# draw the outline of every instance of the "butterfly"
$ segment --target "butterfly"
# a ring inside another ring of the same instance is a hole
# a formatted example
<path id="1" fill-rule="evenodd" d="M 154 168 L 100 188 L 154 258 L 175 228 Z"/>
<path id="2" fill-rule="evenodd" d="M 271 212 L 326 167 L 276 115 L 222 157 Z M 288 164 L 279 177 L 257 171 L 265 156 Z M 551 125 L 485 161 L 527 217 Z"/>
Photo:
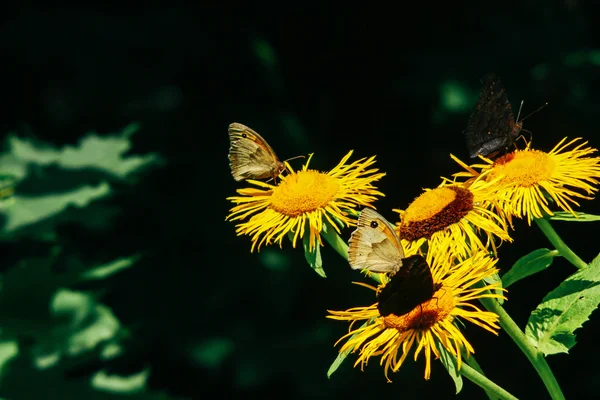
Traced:
<path id="1" fill-rule="evenodd" d="M 502 82 L 495 74 L 489 73 L 482 80 L 483 86 L 478 100 L 467 124 L 467 128 L 463 131 L 470 157 L 475 158 L 479 155 L 493 157 L 507 153 L 518 138 L 522 129 L 522 120 L 515 119 Z"/>
<path id="2" fill-rule="evenodd" d="M 420 255 L 405 257 L 401 243 L 392 226 L 384 217 L 372 209 L 366 208 L 360 212 L 356 230 L 352 233 L 349 243 L 349 263 L 352 268 L 360 270 L 366 269 L 372 272 L 387 273 L 392 276 L 390 280 L 378 295 L 378 308 L 381 316 L 385 316 L 390 314 L 401 315 L 405 314 L 423 302 L 432 298 L 434 294 L 442 285 L 434 283 L 430 268 L 425 259 Z"/>
<path id="3" fill-rule="evenodd" d="M 286 168 L 285 164 L 281 162 L 266 140 L 255 131 L 245 125 L 238 123 L 233 123 L 229 125 L 228 131 L 230 142 L 229 157 L 231 172 L 236 181 L 240 181 L 248 179 L 260 179 L 271 178 L 268 180 L 275 180 Z"/>
<path id="4" fill-rule="evenodd" d="M 349 242 L 349 255 L 348 260 L 352 269 L 359 270 L 366 270 L 378 273 L 387 273 L 394 274 L 400 270 L 403 265 L 404 253 L 399 237 L 396 234 L 392 225 L 382 216 L 371 208 L 364 208 L 359 215 L 356 229 L 351 235 Z"/>
<path id="5" fill-rule="evenodd" d="M 385 316 L 392 314 L 400 316 L 409 312 L 425 301 L 432 299 L 437 290 L 441 289 L 441 284 L 434 283 L 430 268 L 424 257 L 420 255 L 413 255 L 404 259 L 402 268 L 398 271 L 382 289 L 378 295 L 378 308 L 380 315 Z"/>

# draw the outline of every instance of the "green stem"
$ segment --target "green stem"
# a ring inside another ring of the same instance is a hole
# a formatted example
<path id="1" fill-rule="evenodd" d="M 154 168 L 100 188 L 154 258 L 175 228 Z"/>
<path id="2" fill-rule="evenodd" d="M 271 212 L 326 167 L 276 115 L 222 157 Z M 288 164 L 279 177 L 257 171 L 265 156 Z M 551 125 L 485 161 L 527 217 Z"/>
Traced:
<path id="1" fill-rule="evenodd" d="M 348 246 L 345 241 L 341 238 L 335 229 L 331 224 L 326 221 L 323 226 L 322 234 L 325 239 L 335 251 L 339 254 L 346 260 L 348 260 Z"/>
<path id="2" fill-rule="evenodd" d="M 472 354 L 468 357 L 463 358 L 463 362 L 467 364 L 478 373 L 484 376 L 486 376 L 485 375 L 482 369 L 476 360 L 474 354 L 473 356 Z M 486 394 L 490 400 L 494 400 L 498 399 L 498 397 L 495 393 L 488 391 L 485 387 L 484 389 L 486 393 Z"/>
<path id="3" fill-rule="evenodd" d="M 573 252 L 563 241 L 558 234 L 553 228 L 550 223 L 550 221 L 544 218 L 536 218 L 535 221 L 538 226 L 550 242 L 561 255 L 577 268 L 580 269 L 587 267 L 587 264 Z"/>
<path id="4" fill-rule="evenodd" d="M 463 363 L 460 369 L 460 374 L 485 390 L 489 397 L 491 394 L 497 398 L 504 400 L 517 400 L 517 398 L 490 380 L 482 374 L 478 372 L 467 364 Z"/>
<path id="5" fill-rule="evenodd" d="M 537 350 L 529 341 L 525 335 L 500 304 L 495 299 L 487 298 L 481 298 L 480 300 L 487 310 L 496 313 L 499 317 L 499 323 L 503 329 L 511 338 L 525 355 L 536 370 L 545 385 L 548 392 L 553 400 L 564 400 L 565 398 L 558 383 L 546 361 L 542 353 Z"/>

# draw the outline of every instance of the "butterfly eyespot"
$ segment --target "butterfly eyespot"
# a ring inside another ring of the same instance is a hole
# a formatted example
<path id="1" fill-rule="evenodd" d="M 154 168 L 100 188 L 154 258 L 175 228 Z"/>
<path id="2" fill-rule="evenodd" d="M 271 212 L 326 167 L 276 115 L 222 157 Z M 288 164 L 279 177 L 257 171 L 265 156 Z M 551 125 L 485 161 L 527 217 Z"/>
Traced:
<path id="1" fill-rule="evenodd" d="M 372 228 L 376 228 L 378 227 L 378 223 L 376 221 L 372 221 L 370 224 L 371 229 Z"/>
<path id="2" fill-rule="evenodd" d="M 247 138 L 247 134 L 245 133 L 244 132 L 241 136 L 243 137 L 241 138 Z"/>

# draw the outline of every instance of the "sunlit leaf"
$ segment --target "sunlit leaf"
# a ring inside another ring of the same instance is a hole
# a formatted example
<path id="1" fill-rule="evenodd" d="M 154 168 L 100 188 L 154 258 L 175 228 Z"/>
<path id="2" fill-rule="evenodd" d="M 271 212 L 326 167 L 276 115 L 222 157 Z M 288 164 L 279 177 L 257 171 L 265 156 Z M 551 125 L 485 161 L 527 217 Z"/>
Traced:
<path id="1" fill-rule="evenodd" d="M 83 272 L 81 276 L 82 278 L 90 280 L 95 279 L 103 279 L 118 272 L 131 266 L 139 259 L 139 256 L 132 256 L 125 258 L 121 258 L 108 263 Z"/>
<path id="2" fill-rule="evenodd" d="M 524 278 L 532 275 L 545 269 L 551 265 L 554 259 L 554 257 L 559 256 L 559 252 L 555 250 L 551 250 L 544 248 L 534 250 L 534 251 L 522 257 L 513 265 L 511 269 L 502 276 L 502 282 L 505 288 Z"/>
<path id="3" fill-rule="evenodd" d="M 460 393 L 462 389 L 463 385 L 462 375 L 458 371 L 457 362 L 455 357 L 447 351 L 445 347 L 441 343 L 437 342 L 436 343 L 437 348 L 440 354 L 440 360 L 455 384 L 456 394 Z"/>
<path id="4" fill-rule="evenodd" d="M 83 376 L 75 378 L 65 379 L 65 366 L 61 364 L 41 370 L 34 367 L 26 357 L 14 357 L 5 365 L 7 372 L 1 376 L 0 389 L 0 397 L 8 399 L 31 399 L 90 400 L 169 400 L 178 398 L 161 393 L 153 393 L 146 387 L 147 375 L 146 369 L 132 374 L 119 376 L 113 373 L 109 375 L 107 372 L 95 373 L 92 378 Z"/>
<path id="5" fill-rule="evenodd" d="M 14 135 L 10 135 L 7 140 L 9 158 L 1 164 L 10 173 L 17 176 L 24 177 L 23 169 L 12 169 L 7 166 L 17 163 L 23 166 L 33 164 L 41 166 L 54 165 L 66 169 L 96 168 L 119 178 L 125 178 L 130 174 L 143 167 L 159 161 L 157 154 L 150 154 L 142 156 L 125 155 L 131 148 L 130 136 L 139 129 L 139 124 L 131 124 L 123 129 L 119 134 L 99 136 L 93 133 L 88 133 L 82 138 L 77 146 L 66 146 L 62 148 L 58 148 L 48 143 L 43 143 L 38 141 L 34 144 L 31 139 L 21 139 Z"/>
<path id="6" fill-rule="evenodd" d="M 330 378 L 333 373 L 340 367 L 343 362 L 351 352 L 351 350 L 350 350 L 343 352 L 339 352 L 336 358 L 333 362 L 329 368 L 327 372 L 327 377 Z M 373 322 L 373 319 L 370 319 L 370 320 L 363 323 L 358 329 L 360 329 L 364 327 Z M 348 340 L 350 340 L 356 336 L 355 332 Z"/>
<path id="7" fill-rule="evenodd" d="M 67 317 L 68 323 L 55 327 L 64 340 L 64 351 L 66 355 L 73 356 L 93 349 L 102 342 L 115 338 L 120 328 L 120 324 L 110 308 L 96 302 L 90 295 L 61 288 L 55 295 L 50 306 L 53 316 Z"/>
<path id="8" fill-rule="evenodd" d="M 331 379 L 331 376 L 341 365 L 347 357 L 351 352 L 350 350 L 343 352 L 339 352 L 336 358 L 333 362 L 329 368 L 327 372 L 327 377 Z"/>
<path id="9" fill-rule="evenodd" d="M 73 191 L 64 193 L 52 194 L 36 197 L 24 197 L 17 195 L 14 196 L 15 205 L 4 210 L 3 214 L 6 219 L 3 231 L 0 234 L 0 238 L 8 237 L 13 232 L 27 226 L 41 221 L 64 211 L 71 206 L 80 208 L 88 206 L 91 202 L 110 194 L 110 186 L 105 182 L 97 186 L 83 186 Z"/>
<path id="10" fill-rule="evenodd" d="M 484 282 L 489 285 L 498 284 L 499 284 L 499 287 L 494 290 L 495 293 L 501 296 L 505 295 L 503 289 L 502 291 L 503 286 L 503 282 L 498 273 L 497 272 L 484 278 Z M 495 300 L 500 304 L 504 304 L 504 299 L 502 298 L 496 298 Z"/>
<path id="11" fill-rule="evenodd" d="M 546 296 L 538 307 L 532 312 L 525 330 L 526 334 L 530 340 L 539 350 L 545 354 L 567 353 L 576 343 L 574 331 L 582 327 L 583 323 L 587 321 L 591 313 L 596 310 L 600 301 L 600 256 L 598 256 L 585 268 L 580 270 L 568 278 Z"/>
<path id="12" fill-rule="evenodd" d="M 77 146 L 66 146 L 60 149 L 51 144 L 10 135 L 6 138 L 7 151 L 0 156 L 1 177 L 11 177 L 11 186 L 6 191 L 17 185 L 9 207 L 5 206 L 0 208 L 0 215 L 4 221 L 0 239 L 13 239 L 20 235 L 31 234 L 38 237 L 49 235 L 46 239 L 53 238 L 54 224 L 84 217 L 86 226 L 101 227 L 108 222 L 116 210 L 105 208 L 96 209 L 93 213 L 83 214 L 79 210 L 88 206 L 94 201 L 107 196 L 111 193 L 110 183 L 114 180 L 126 180 L 132 182 L 132 174 L 146 167 L 159 163 L 163 160 L 157 154 L 135 155 L 126 154 L 131 148 L 130 136 L 140 128 L 137 124 L 131 124 L 118 134 L 101 136 L 91 133 L 87 134 Z"/>
<path id="13" fill-rule="evenodd" d="M 320 252 L 320 244 L 316 243 L 312 251 L 309 250 L 309 239 L 310 235 L 306 234 L 303 239 L 303 244 L 305 256 L 306 259 L 309 264 L 320 276 L 325 278 L 326 276 L 325 272 L 322 266 L 322 260 Z"/>
<path id="14" fill-rule="evenodd" d="M 19 348 L 17 342 L 13 340 L 0 341 L 0 376 L 2 375 L 5 364 L 10 360 L 15 357 L 19 355 Z"/>
<path id="15" fill-rule="evenodd" d="M 591 222 L 600 221 L 600 216 L 591 214 L 587 214 L 582 212 L 575 212 L 576 216 L 569 212 L 560 211 L 553 213 L 555 214 L 549 218 L 552 220 L 564 221 L 575 222 Z"/>
<path id="16" fill-rule="evenodd" d="M 124 376 L 113 374 L 109 375 L 106 371 L 102 370 L 97 372 L 92 378 L 91 383 L 92 387 L 104 391 L 113 393 L 126 394 L 138 393 L 144 390 L 146 385 L 147 380 L 150 374 L 150 369 L 146 368 L 139 372 L 128 376 Z"/>

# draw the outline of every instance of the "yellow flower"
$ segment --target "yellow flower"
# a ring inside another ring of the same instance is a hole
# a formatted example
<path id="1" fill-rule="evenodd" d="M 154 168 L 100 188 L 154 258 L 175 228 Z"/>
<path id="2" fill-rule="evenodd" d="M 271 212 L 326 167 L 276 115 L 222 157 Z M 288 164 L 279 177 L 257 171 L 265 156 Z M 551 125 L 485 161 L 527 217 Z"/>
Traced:
<path id="1" fill-rule="evenodd" d="M 348 164 L 346 163 L 354 151 L 350 151 L 335 168 L 328 172 L 324 172 L 308 169 L 312 153 L 302 169 L 296 172 L 286 163 L 289 173 L 281 176 L 281 182 L 275 186 L 264 182 L 251 180 L 247 181 L 261 188 L 247 188 L 236 191 L 241 195 L 227 198 L 237 205 L 232 208 L 226 220 L 237 221 L 247 220 L 237 225 L 236 234 L 241 235 L 250 235 L 253 242 L 251 252 L 257 245 L 259 251 L 261 245 L 275 242 L 281 245 L 284 237 L 289 234 L 293 234 L 292 243 L 294 248 L 298 238 L 304 239 L 308 235 L 309 251 L 313 250 L 317 244 L 322 245 L 321 234 L 323 223 L 327 222 L 340 234 L 335 219 L 349 227 L 357 224 L 349 215 L 349 211 L 359 206 L 373 207 L 371 203 L 376 200 L 376 196 L 383 196 L 372 183 L 383 177 L 386 173 L 377 173 L 378 169 L 367 169 L 375 163 L 375 157 L 363 158 Z"/>
<path id="2" fill-rule="evenodd" d="M 404 247 L 407 255 L 415 254 L 423 251 L 423 246 L 427 245 L 427 251 L 436 253 L 437 258 L 445 253 L 449 257 L 454 257 L 461 260 L 467 258 L 475 251 L 492 248 L 495 252 L 496 246 L 494 241 L 495 237 L 501 240 L 512 241 L 507 232 L 506 221 L 495 213 L 491 209 L 496 200 L 495 185 L 482 181 L 467 185 L 446 180 L 435 189 L 427 189 L 419 196 L 404 210 L 394 209 L 400 216 L 400 222 L 396 223 L 396 229 Z M 483 242 L 479 235 L 481 232 L 486 240 Z"/>
<path id="3" fill-rule="evenodd" d="M 495 334 L 499 328 L 497 315 L 480 309 L 470 302 L 479 298 L 505 298 L 494 291 L 500 288 L 498 283 L 476 288 L 475 284 L 499 271 L 494 267 L 498 259 L 490 257 L 482 251 L 463 261 L 455 264 L 436 259 L 427 253 L 427 257 L 436 290 L 432 298 L 423 302 L 409 311 L 399 315 L 392 313 L 385 315 L 380 310 L 380 302 L 366 307 L 357 307 L 342 311 L 329 311 L 327 318 L 351 322 L 349 333 L 342 337 L 336 344 L 348 338 L 345 344 L 340 348 L 339 352 L 358 352 L 359 354 L 354 366 L 361 365 L 361 370 L 371 357 L 381 356 L 380 365 L 384 366 L 385 377 L 389 381 L 389 371 L 397 372 L 414 347 L 414 360 L 423 352 L 425 359 L 425 367 L 424 378 L 429 380 L 431 371 L 431 356 L 440 357 L 438 347 L 442 346 L 457 359 L 457 365 L 460 370 L 461 363 L 461 349 L 467 357 L 475 351 L 455 323 L 457 319 L 471 322 Z M 378 296 L 390 280 L 385 274 L 380 274 L 383 283 L 376 287 L 359 283 L 377 292 Z M 366 321 L 363 326 L 353 329 L 354 324 L 359 321 Z"/>
<path id="4" fill-rule="evenodd" d="M 567 138 L 563 138 L 549 153 L 529 148 L 529 144 L 524 150 L 517 150 L 493 161 L 482 157 L 485 163 L 468 166 L 456 158 L 452 156 L 466 171 L 454 175 L 469 178 L 470 181 L 487 180 L 495 180 L 500 205 L 507 215 L 526 219 L 529 225 L 533 218 L 542 218 L 544 214 L 553 215 L 548 197 L 561 209 L 575 214 L 571 206 L 580 204 L 574 199 L 591 199 L 591 195 L 597 191 L 600 175 L 600 157 L 588 157 L 598 150 L 586 146 L 586 141 L 569 150 L 565 150 L 581 138 L 577 138 L 563 145 Z"/>

